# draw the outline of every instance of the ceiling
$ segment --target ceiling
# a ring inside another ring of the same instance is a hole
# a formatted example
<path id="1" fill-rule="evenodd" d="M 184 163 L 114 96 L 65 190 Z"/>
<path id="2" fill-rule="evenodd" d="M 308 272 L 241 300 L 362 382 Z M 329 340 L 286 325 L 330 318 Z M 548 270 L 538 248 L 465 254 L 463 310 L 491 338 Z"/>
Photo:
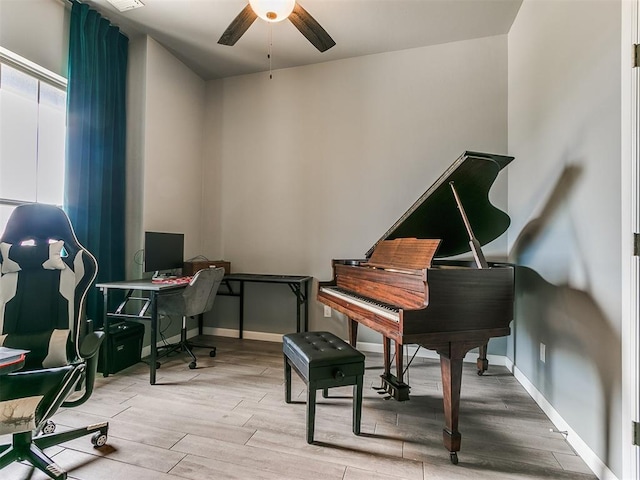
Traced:
<path id="1" fill-rule="evenodd" d="M 406 49 L 507 33 L 523 0 L 300 0 L 300 4 L 318 21 L 335 41 L 337 45 L 322 54 L 288 21 L 270 24 L 258 18 L 234 46 L 219 45 L 217 41 L 230 23 L 247 4 L 249 0 L 142 0 L 144 7 L 123 12 L 119 12 L 105 0 L 85 0 L 131 38 L 140 34 L 147 34 L 160 43 L 206 80 L 265 71 L 270 69 L 268 56 L 269 34 L 272 40 L 271 68 L 276 69 L 305 65 L 359 56 Z"/>

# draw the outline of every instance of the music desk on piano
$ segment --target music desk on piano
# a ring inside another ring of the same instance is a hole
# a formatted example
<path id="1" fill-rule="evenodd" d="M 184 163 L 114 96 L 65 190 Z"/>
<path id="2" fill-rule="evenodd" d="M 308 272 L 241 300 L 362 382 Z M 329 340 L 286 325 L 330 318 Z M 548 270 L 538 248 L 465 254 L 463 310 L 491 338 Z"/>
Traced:
<path id="1" fill-rule="evenodd" d="M 461 441 L 458 424 L 463 357 L 470 350 L 479 346 L 478 375 L 487 370 L 486 347 L 490 338 L 509 335 L 510 323 L 513 318 L 514 270 L 511 264 L 485 262 L 481 247 L 503 234 L 510 223 L 509 216 L 489 203 L 488 192 L 500 171 L 512 161 L 513 157 L 476 152 L 464 152 L 389 230 L 369 250 L 362 259 L 333 259 L 333 277 L 331 281 L 319 283 L 318 301 L 348 316 L 350 344 L 356 346 L 358 325 L 362 324 L 381 334 L 383 339 L 384 372 L 381 376 L 383 388 L 396 400 L 408 400 L 410 387 L 403 381 L 404 364 L 402 344 L 416 344 L 437 352 L 440 356 L 445 423 L 443 441 L 453 463 L 457 464 Z M 472 251 L 474 261 L 447 260 L 446 258 Z M 391 340 L 395 345 L 395 375 L 391 373 Z"/>

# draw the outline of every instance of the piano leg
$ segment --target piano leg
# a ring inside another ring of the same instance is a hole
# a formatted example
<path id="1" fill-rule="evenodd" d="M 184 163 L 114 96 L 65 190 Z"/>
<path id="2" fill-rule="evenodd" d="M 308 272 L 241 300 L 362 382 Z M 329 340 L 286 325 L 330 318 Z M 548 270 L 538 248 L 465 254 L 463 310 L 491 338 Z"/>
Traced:
<path id="1" fill-rule="evenodd" d="M 443 396 L 445 423 L 445 427 L 443 430 L 443 441 L 445 448 L 449 449 L 451 462 L 454 464 L 458 463 L 457 453 L 460 449 L 461 443 L 461 435 L 458 429 L 460 399 L 463 359 L 466 352 L 465 347 L 451 342 L 449 352 L 440 351 L 441 374 L 443 385 Z"/>
<path id="2" fill-rule="evenodd" d="M 348 321 L 348 331 L 349 341 L 350 345 L 356 348 L 358 327 L 359 323 L 353 319 L 349 318 Z"/>
<path id="3" fill-rule="evenodd" d="M 390 347 L 391 343 L 389 337 L 383 337 L 383 348 L 384 376 L 387 377 L 390 375 L 391 367 L 391 349 Z"/>
<path id="4" fill-rule="evenodd" d="M 404 360 L 403 355 L 403 346 L 397 342 L 395 342 L 396 367 L 396 377 L 399 383 L 403 383 Z"/>
<path id="5" fill-rule="evenodd" d="M 480 377 L 488 369 L 487 350 L 488 344 L 484 344 L 479 347 L 479 355 L 477 361 L 477 373 Z"/>

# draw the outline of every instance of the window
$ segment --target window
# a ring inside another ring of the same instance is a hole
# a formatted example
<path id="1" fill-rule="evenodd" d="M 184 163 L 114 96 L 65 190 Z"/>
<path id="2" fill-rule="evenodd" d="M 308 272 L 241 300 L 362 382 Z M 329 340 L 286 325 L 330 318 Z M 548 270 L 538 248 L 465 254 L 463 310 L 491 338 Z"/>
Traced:
<path id="1" fill-rule="evenodd" d="M 35 202 L 63 205 L 66 120 L 66 80 L 5 49 L 0 46 L 0 232 L 3 231 L 10 213 L 18 204 Z"/>

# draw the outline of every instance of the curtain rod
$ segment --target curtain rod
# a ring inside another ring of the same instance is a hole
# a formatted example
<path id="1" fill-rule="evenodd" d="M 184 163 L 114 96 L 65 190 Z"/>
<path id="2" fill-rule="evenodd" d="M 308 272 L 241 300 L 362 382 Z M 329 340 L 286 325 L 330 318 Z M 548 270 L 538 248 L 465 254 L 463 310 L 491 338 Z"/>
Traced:
<path id="1" fill-rule="evenodd" d="M 110 25 L 118 29 L 120 33 L 129 39 L 129 35 L 122 30 L 122 27 L 113 23 L 111 19 L 106 16 L 108 13 L 101 12 L 97 7 L 88 3 L 85 3 L 78 0 L 58 0 L 65 4 L 67 3 L 70 5 L 74 4 L 83 5 L 87 5 L 91 9 L 95 11 L 101 15 L 104 19 L 108 21 Z"/>

